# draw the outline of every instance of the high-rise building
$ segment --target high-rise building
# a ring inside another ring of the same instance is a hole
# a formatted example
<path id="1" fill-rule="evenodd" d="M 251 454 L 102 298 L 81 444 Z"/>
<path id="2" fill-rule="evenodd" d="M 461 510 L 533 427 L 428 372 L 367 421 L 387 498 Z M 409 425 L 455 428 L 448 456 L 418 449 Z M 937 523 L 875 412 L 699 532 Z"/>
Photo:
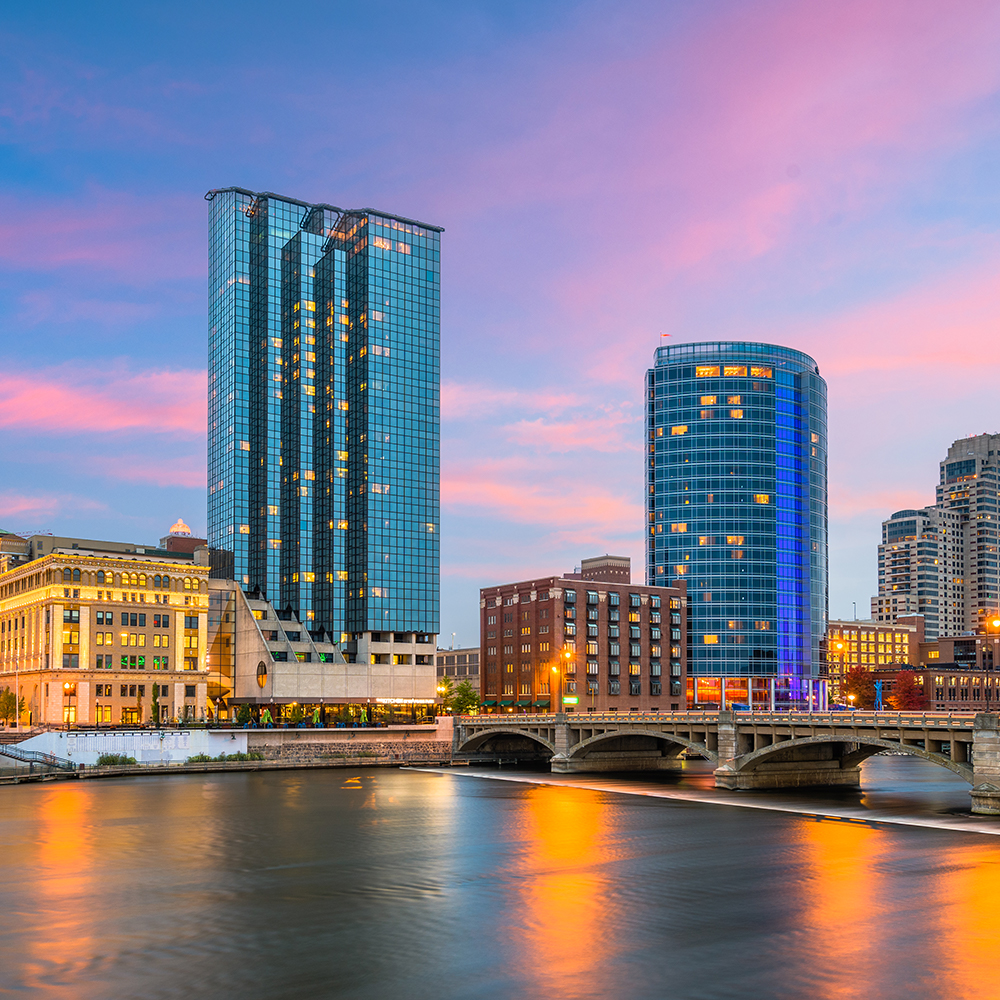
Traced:
<path id="1" fill-rule="evenodd" d="M 882 523 L 882 542 L 878 548 L 878 572 L 879 594 L 871 600 L 872 618 L 876 623 L 890 625 L 903 615 L 923 615 L 925 634 L 929 640 L 965 629 L 965 570 L 964 536 L 961 513 L 933 506 L 917 510 L 911 509 L 898 511 Z"/>
<path id="2" fill-rule="evenodd" d="M 878 594 L 872 598 L 872 616 L 878 622 L 891 622 L 903 614 L 923 614 L 927 639 L 982 631 L 984 620 L 994 618 L 1000 608 L 1000 567 L 998 557 L 998 485 L 1000 481 L 1000 435 L 984 434 L 955 441 L 940 464 L 935 504 L 923 509 L 898 511 L 883 523 L 883 537 L 878 553 Z"/>
<path id="3" fill-rule="evenodd" d="M 209 454 L 209 536 L 213 577 L 234 579 L 249 592 L 261 592 L 276 608 L 289 609 L 316 636 L 326 633 L 341 644 L 349 661 L 401 668 L 424 667 L 430 692 L 434 685 L 434 652 L 439 616 L 439 228 L 368 209 L 350 210 L 237 188 L 210 191 Z"/>
<path id="4" fill-rule="evenodd" d="M 735 678 L 759 678 L 750 686 L 753 704 L 776 700 L 780 704 L 818 704 L 824 698 L 825 642 L 828 596 L 827 543 L 827 441 L 826 386 L 814 359 L 796 350 L 759 343 L 715 342 L 660 347 L 647 377 L 647 583 L 661 586 L 677 579 L 686 581 L 688 598 L 688 664 L 691 677 L 732 679 L 735 703 L 743 687 Z"/>
<path id="5" fill-rule="evenodd" d="M 1000 602 L 1000 586 L 998 562 L 998 471 L 1000 467 L 1000 435 L 984 434 L 973 437 L 957 440 L 950 447 L 944 460 L 939 463 L 939 481 L 936 492 L 937 506 L 960 514 L 963 529 L 964 583 L 956 599 L 954 589 L 947 596 L 953 605 L 961 606 L 963 596 L 965 619 L 963 631 L 978 631 L 986 619 L 995 616 Z"/>

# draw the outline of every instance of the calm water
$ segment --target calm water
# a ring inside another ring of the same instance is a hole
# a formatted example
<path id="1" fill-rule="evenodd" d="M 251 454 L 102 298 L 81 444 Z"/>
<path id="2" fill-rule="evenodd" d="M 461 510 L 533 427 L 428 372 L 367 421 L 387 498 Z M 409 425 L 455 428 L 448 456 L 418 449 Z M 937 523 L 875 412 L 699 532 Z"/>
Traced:
<path id="1" fill-rule="evenodd" d="M 448 774 L 378 770 L 277 772 L 49 784 L 0 788 L 0 994 L 37 997 L 134 998 L 493 998 L 790 998 L 991 998 L 1000 997 L 1000 837 L 931 827 L 968 803 L 966 785 L 931 765 L 900 757 L 869 761 L 866 796 L 769 796 L 766 804 L 834 813 L 867 808 L 928 823 L 926 828 L 874 825 L 580 787 L 589 775 L 550 785 Z M 695 769 L 680 782 L 599 778 L 629 790 L 711 796 L 708 779 Z"/>

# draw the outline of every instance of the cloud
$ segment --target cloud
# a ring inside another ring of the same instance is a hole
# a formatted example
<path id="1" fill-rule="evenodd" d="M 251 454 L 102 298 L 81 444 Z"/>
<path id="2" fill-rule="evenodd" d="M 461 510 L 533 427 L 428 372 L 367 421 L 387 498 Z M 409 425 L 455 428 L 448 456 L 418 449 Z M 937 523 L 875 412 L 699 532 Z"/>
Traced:
<path id="1" fill-rule="evenodd" d="M 108 510 L 106 505 L 86 497 L 68 494 L 47 493 L 31 495 L 10 491 L 0 491 L 0 528 L 10 531 L 18 527 L 14 522 L 18 521 L 26 526 L 17 530 L 33 530 L 36 526 L 28 523 L 28 519 L 38 520 L 47 519 L 61 513 L 91 512 Z"/>
<path id="2" fill-rule="evenodd" d="M 106 370 L 67 365 L 30 373 L 0 372 L 0 428 L 36 431 L 64 436 L 87 433 L 108 434 L 139 431 L 188 437 L 204 437 L 207 418 L 206 371 L 161 369 L 135 373 L 119 365 L 110 364 Z"/>

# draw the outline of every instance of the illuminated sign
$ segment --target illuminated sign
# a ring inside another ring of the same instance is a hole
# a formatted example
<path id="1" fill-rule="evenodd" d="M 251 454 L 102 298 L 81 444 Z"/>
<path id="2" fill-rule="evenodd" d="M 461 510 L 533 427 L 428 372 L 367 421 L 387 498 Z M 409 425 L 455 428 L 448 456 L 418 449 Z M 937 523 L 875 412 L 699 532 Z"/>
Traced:
<path id="1" fill-rule="evenodd" d="M 407 705 L 411 704 L 424 705 L 432 705 L 436 704 L 435 699 L 428 699 L 412 698 L 408 699 L 398 698 L 377 698 L 373 700 L 378 704 L 392 704 Z"/>
<path id="2" fill-rule="evenodd" d="M 579 698 L 576 696 L 566 696 L 562 698 L 563 704 L 574 705 L 579 704 Z"/>

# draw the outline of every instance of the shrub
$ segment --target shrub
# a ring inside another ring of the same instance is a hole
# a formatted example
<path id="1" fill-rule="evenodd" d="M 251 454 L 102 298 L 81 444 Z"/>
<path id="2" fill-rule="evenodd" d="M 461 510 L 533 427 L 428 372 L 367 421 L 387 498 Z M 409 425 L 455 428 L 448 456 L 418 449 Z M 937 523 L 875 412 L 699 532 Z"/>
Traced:
<path id="1" fill-rule="evenodd" d="M 104 753 L 99 756 L 97 762 L 97 766 L 131 765 L 135 765 L 137 762 L 135 758 L 124 754 L 110 753 Z"/>
<path id="2" fill-rule="evenodd" d="M 187 763 L 192 763 L 213 762 L 217 760 L 209 755 L 202 753 L 187 757 Z"/>

